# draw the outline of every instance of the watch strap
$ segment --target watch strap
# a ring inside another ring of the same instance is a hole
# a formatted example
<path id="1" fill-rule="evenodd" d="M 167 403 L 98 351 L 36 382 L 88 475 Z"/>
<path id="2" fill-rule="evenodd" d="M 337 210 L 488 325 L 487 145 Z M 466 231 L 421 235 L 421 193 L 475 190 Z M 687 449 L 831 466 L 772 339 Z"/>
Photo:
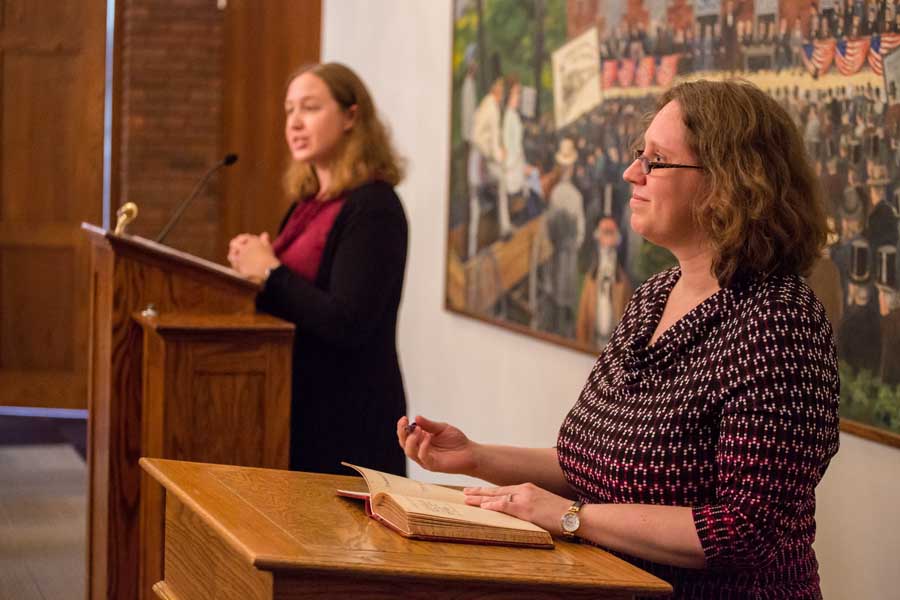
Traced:
<path id="1" fill-rule="evenodd" d="M 562 518 L 563 524 L 567 516 L 573 514 L 577 514 L 580 510 L 584 504 L 584 500 L 579 499 L 574 502 L 564 514 Z M 569 531 L 562 527 L 561 529 L 563 536 L 569 539 L 577 539 L 575 531 Z"/>

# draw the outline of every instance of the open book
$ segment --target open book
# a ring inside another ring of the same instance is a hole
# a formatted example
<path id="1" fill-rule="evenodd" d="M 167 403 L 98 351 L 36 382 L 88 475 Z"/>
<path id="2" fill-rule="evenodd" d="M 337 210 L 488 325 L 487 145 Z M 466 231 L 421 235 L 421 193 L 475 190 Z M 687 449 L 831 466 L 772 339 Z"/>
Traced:
<path id="1" fill-rule="evenodd" d="M 553 548 L 553 541 L 549 532 L 531 523 L 503 513 L 496 512 L 465 504 L 463 491 L 437 485 L 419 482 L 407 478 L 349 464 L 341 463 L 360 472 L 368 487 L 369 493 L 337 490 L 338 495 L 365 500 L 367 514 L 407 537 L 418 539 Z"/>

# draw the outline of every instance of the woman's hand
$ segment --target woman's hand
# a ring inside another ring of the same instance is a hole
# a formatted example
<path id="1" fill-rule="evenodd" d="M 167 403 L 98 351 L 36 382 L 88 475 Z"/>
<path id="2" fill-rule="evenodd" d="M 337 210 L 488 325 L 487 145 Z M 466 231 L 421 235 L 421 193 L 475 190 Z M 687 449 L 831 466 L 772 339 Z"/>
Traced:
<path id="1" fill-rule="evenodd" d="M 276 268 L 280 263 L 274 253 L 267 232 L 258 236 L 250 234 L 241 234 L 232 239 L 229 244 L 228 261 L 234 269 L 252 281 L 260 282 L 265 279 L 267 269 Z"/>
<path id="2" fill-rule="evenodd" d="M 237 270 L 236 263 L 239 251 L 242 247 L 252 235 L 246 233 L 242 233 L 230 240 L 227 258 L 231 266 Z"/>
<path id="3" fill-rule="evenodd" d="M 416 417 L 415 426 L 412 432 L 406 431 L 410 420 L 405 416 L 399 419 L 397 425 L 398 440 L 406 455 L 427 470 L 448 473 L 472 474 L 477 468 L 477 453 L 478 445 L 467 438 L 463 432 L 450 424 L 431 421 L 421 416 Z"/>
<path id="4" fill-rule="evenodd" d="M 466 504 L 477 506 L 489 510 L 505 513 L 533 523 L 553 533 L 560 533 L 561 518 L 571 506 L 573 501 L 545 490 L 531 483 L 520 484 L 520 485 L 496 487 L 473 487 L 464 489 Z"/>

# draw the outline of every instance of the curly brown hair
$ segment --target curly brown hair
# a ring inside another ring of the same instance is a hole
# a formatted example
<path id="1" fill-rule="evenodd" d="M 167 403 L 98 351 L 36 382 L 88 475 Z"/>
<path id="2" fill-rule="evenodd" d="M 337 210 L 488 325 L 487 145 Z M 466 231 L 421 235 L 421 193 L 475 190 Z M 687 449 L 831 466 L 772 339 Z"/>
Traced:
<path id="1" fill-rule="evenodd" d="M 379 118 L 370 94 L 365 85 L 354 71 L 339 62 L 304 65 L 292 73 L 288 79 L 285 89 L 298 77 L 306 73 L 313 73 L 325 83 L 336 102 L 345 111 L 356 105 L 356 114 L 353 126 L 341 142 L 333 168 L 329 196 L 333 197 L 373 180 L 380 180 L 396 186 L 404 177 L 404 162 L 397 154 L 391 142 L 389 131 Z M 291 160 L 284 175 L 283 181 L 285 190 L 290 198 L 304 198 L 316 195 L 319 191 L 319 182 L 314 169 L 309 163 Z"/>
<path id="2" fill-rule="evenodd" d="M 810 164 L 801 134 L 787 111 L 765 92 L 745 80 L 710 81 L 698 80 L 678 84 L 666 91 L 658 100 L 656 112 L 673 100 L 679 104 L 687 131 L 687 144 L 707 172 L 707 192 L 693 204 L 694 219 L 713 245 L 712 273 L 723 288 L 736 277 L 746 275 L 766 276 L 775 273 L 807 275 L 825 246 L 828 229 L 820 185 Z"/>

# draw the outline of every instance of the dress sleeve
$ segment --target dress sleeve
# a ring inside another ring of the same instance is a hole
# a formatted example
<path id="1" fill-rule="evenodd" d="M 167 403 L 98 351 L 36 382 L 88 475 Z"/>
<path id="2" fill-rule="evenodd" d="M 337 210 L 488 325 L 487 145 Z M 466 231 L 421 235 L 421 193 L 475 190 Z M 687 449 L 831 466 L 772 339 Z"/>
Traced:
<path id="1" fill-rule="evenodd" d="M 313 335 L 337 347 L 350 349 L 360 347 L 370 338 L 387 311 L 396 308 L 391 305 L 402 287 L 407 251 L 407 221 L 398 200 L 395 207 L 363 208 L 349 217 L 340 234 L 332 263 L 329 290 L 321 290 L 283 265 L 272 271 L 257 299 L 257 306 L 260 310 L 294 323 L 298 331 Z"/>
<path id="2" fill-rule="evenodd" d="M 816 302 L 812 309 L 780 305 L 751 320 L 735 347 L 728 370 L 736 375 L 728 386 L 721 418 L 716 463 L 716 503 L 693 507 L 694 522 L 709 568 L 761 568 L 771 563 L 776 555 L 799 536 L 814 532 L 815 488 L 839 445 L 838 422 L 839 379 L 832 331 L 821 308 Z"/>

